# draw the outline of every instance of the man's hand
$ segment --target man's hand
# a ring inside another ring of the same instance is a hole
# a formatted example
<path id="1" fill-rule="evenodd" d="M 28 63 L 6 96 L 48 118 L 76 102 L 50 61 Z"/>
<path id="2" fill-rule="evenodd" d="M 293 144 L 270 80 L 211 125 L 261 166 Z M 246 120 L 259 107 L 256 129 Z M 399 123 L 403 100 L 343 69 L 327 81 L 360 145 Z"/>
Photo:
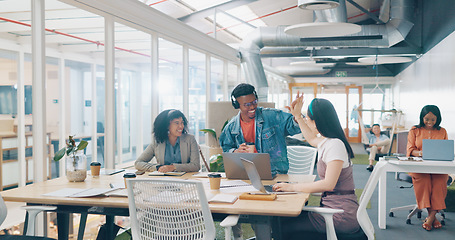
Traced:
<path id="1" fill-rule="evenodd" d="M 174 171 L 177 168 L 173 165 L 165 165 L 161 166 L 158 170 L 160 172 L 164 172 L 162 173 Z"/>
<path id="2" fill-rule="evenodd" d="M 255 145 L 247 145 L 246 143 L 242 143 L 239 147 L 239 148 L 233 151 L 236 153 L 253 153 L 254 151 L 254 147 L 253 148 L 249 146 L 253 146 Z"/>

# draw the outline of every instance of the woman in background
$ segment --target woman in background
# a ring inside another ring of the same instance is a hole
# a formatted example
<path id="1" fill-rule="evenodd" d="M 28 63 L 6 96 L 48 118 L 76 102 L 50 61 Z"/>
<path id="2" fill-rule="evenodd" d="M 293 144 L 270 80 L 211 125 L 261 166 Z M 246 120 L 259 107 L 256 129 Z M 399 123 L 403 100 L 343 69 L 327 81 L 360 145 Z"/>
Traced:
<path id="1" fill-rule="evenodd" d="M 445 208 L 445 200 L 447 193 L 447 187 L 448 175 L 446 174 L 408 173 L 412 177 L 417 204 L 419 209 L 427 208 L 428 212 L 428 216 L 422 226 L 425 230 L 429 231 L 433 228 L 437 229 L 442 227 L 441 223 L 435 217 L 436 213 Z M 413 126 L 408 135 L 407 152 L 407 156 L 422 156 L 422 139 L 449 139 L 446 130 L 439 126 L 442 120 L 439 108 L 434 105 L 425 105 L 420 112 L 420 124 Z"/>
<path id="2" fill-rule="evenodd" d="M 156 118 L 154 122 L 152 142 L 139 157 L 135 162 L 135 167 L 140 171 L 150 171 L 169 172 L 173 171 L 182 172 L 197 172 L 200 168 L 200 163 L 198 145 L 194 136 L 189 134 L 187 129 L 188 123 L 187 119 L 181 111 L 173 109 L 161 112 Z M 155 162 L 151 162 L 153 158 L 155 158 Z"/>
<path id="3" fill-rule="evenodd" d="M 323 192 L 320 203 L 321 207 L 343 209 L 344 213 L 337 213 L 333 215 L 334 224 L 336 231 L 342 233 L 356 233 L 360 228 L 356 216 L 358 205 L 357 198 L 354 191 L 353 171 L 352 164 L 350 160 L 354 155 L 341 126 L 335 110 L 329 100 L 316 98 L 309 104 L 306 119 L 302 116 L 301 111 L 303 104 L 303 96 L 298 93 L 296 100 L 293 101 L 290 107 L 291 112 L 298 123 L 305 139 L 313 146 L 318 147 L 318 157 L 317 170 L 320 180 L 309 183 L 299 183 L 295 184 L 283 183 L 278 183 L 273 186 L 275 191 L 299 191 L 308 193 Z M 302 238 L 299 232 L 303 231 L 316 232 L 325 232 L 325 222 L 322 216 L 316 213 L 310 212 L 303 212 L 297 217 L 283 218 L 281 225 L 284 239 Z"/>

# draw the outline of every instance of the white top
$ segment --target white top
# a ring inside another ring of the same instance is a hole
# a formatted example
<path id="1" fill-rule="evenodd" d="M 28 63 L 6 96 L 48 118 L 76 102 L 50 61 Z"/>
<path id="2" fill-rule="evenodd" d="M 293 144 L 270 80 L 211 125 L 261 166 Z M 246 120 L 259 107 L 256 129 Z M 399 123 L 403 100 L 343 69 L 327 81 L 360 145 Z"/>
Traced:
<path id="1" fill-rule="evenodd" d="M 349 167 L 349 158 L 344 144 L 340 139 L 334 138 L 326 138 L 320 142 L 317 147 L 318 149 L 318 161 L 322 161 L 327 164 L 331 161 L 336 160 L 342 160 L 343 162 L 343 168 L 345 168 Z"/>

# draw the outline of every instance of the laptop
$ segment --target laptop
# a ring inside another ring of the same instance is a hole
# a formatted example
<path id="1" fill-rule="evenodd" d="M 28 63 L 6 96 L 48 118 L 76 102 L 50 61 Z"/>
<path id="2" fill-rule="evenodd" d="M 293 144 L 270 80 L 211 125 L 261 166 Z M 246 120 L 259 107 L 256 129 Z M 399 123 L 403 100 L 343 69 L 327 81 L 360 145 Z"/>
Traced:
<path id="1" fill-rule="evenodd" d="M 296 192 L 277 192 L 273 191 L 273 185 L 263 185 L 255 164 L 251 161 L 241 158 L 241 161 L 254 188 L 255 188 L 259 191 L 264 194 L 296 194 Z"/>
<path id="2" fill-rule="evenodd" d="M 257 167 L 257 170 L 261 179 L 266 180 L 271 180 L 276 176 L 272 176 L 271 170 L 270 159 L 270 155 L 267 153 L 234 153 L 222 152 L 223 160 L 226 176 L 229 179 L 235 179 L 248 180 L 248 176 L 246 172 L 240 159 L 243 158 L 254 162 Z"/>
<path id="3" fill-rule="evenodd" d="M 454 140 L 450 140 L 428 139 L 423 139 L 422 144 L 422 157 L 424 160 L 443 161 L 453 161 L 454 159 Z"/>

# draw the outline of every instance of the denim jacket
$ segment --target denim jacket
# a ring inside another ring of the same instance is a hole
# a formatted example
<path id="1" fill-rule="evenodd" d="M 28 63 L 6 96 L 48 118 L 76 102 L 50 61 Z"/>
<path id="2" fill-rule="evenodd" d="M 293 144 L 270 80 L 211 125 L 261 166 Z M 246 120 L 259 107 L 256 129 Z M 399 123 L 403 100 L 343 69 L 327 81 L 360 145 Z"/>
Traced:
<path id="1" fill-rule="evenodd" d="M 301 133 L 299 126 L 294 120 L 292 114 L 275 109 L 257 107 L 255 119 L 255 147 L 259 153 L 269 153 L 270 157 L 272 174 L 286 174 L 289 168 L 285 138 L 286 136 Z M 220 144 L 224 152 L 232 152 L 239 147 L 239 145 L 245 142 L 240 124 L 240 111 L 236 116 L 231 119 L 224 129 L 220 136 Z"/>

